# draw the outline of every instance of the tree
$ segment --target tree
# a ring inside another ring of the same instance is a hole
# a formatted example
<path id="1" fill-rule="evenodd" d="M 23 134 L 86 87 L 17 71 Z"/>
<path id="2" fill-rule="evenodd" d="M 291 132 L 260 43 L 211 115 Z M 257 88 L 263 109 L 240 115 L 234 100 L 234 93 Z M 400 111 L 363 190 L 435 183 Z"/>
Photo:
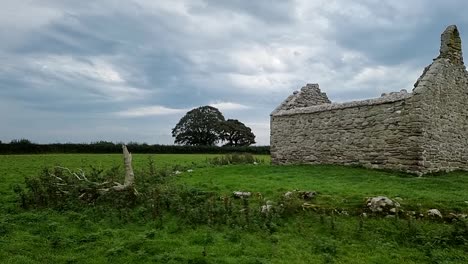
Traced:
<path id="1" fill-rule="evenodd" d="M 227 141 L 226 146 L 248 146 L 255 143 L 255 136 L 249 127 L 246 126 L 241 122 L 235 119 L 229 119 L 221 124 L 221 133 L 220 137 L 223 141 Z"/>
<path id="2" fill-rule="evenodd" d="M 203 106 L 193 109 L 185 114 L 172 130 L 172 135 L 175 139 L 175 144 L 196 145 L 198 146 L 203 145 L 215 145 L 220 139 L 220 124 L 225 121 L 225 119 L 221 112 L 217 108 L 210 106 Z"/>
<path id="3" fill-rule="evenodd" d="M 24 139 L 15 139 L 11 140 L 10 144 L 17 144 L 26 145 L 30 145 L 33 143 L 30 140 L 26 139 L 22 138 Z"/>

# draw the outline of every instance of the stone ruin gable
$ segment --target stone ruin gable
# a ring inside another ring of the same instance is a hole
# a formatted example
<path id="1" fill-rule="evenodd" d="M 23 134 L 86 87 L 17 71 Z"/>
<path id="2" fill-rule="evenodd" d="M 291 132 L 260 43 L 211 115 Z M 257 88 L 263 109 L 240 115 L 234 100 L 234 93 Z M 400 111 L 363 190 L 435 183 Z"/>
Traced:
<path id="1" fill-rule="evenodd" d="M 314 164 L 328 164 L 361 165 L 372 168 L 394 169 L 418 174 L 459 169 L 468 169 L 468 88 L 468 77 L 463 62 L 460 37 L 456 26 L 449 26 L 442 35 L 440 53 L 433 63 L 424 70 L 423 74 L 417 81 L 412 93 L 408 93 L 404 90 L 396 93 L 384 94 L 379 98 L 343 103 L 331 103 L 325 94 L 320 91 L 318 85 L 308 85 L 285 100 L 271 115 L 271 147 L 272 163 L 277 164 L 303 163 Z M 313 96 L 309 103 L 305 102 L 307 97 L 300 97 L 305 94 Z M 313 88 L 311 93 L 306 91 Z"/>
<path id="2" fill-rule="evenodd" d="M 321 92 L 319 88 L 319 84 L 306 84 L 306 86 L 302 87 L 300 91 L 296 91 L 285 100 L 275 111 L 286 110 L 311 106 L 331 103 L 326 94 Z"/>
<path id="3" fill-rule="evenodd" d="M 425 68 L 423 75 L 418 79 L 413 90 L 412 102 L 415 106 L 415 110 L 420 118 L 423 134 L 421 172 L 430 172 L 460 170 L 468 170 L 468 75 L 463 61 L 461 39 L 456 26 L 449 26 L 441 36 L 441 43 L 440 54 L 431 65 Z"/>

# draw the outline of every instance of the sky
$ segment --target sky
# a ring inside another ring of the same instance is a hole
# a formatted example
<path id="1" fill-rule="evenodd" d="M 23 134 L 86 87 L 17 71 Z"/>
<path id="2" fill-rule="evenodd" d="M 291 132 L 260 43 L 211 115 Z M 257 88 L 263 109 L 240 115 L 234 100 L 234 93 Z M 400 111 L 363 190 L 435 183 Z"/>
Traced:
<path id="1" fill-rule="evenodd" d="M 173 144 L 171 130 L 186 112 L 199 106 L 210 105 L 218 108 L 226 118 L 237 119 L 251 127 L 256 136 L 257 145 L 269 145 L 269 115 L 287 96 L 307 83 L 317 83 L 334 103 L 376 97 L 382 93 L 404 89 L 411 90 L 415 81 L 438 54 L 441 33 L 448 25 L 457 24 L 463 41 L 468 38 L 468 0 L 389 0 L 280 0 L 129 0 L 125 1 L 103 0 L 0 0 L 0 141 L 25 138 L 38 143 L 85 143 L 103 140 L 117 142 L 136 142 L 152 144 Z"/>

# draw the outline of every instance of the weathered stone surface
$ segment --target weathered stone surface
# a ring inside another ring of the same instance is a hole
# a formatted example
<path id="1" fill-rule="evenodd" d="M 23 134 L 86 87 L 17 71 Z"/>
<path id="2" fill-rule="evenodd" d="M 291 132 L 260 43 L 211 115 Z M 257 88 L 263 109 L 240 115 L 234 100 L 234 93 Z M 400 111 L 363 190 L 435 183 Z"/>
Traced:
<path id="1" fill-rule="evenodd" d="M 397 207 L 400 207 L 400 203 L 396 202 L 393 201 L 387 197 L 383 196 L 376 196 L 378 197 L 369 198 L 366 202 L 367 206 L 369 210 L 375 213 L 395 213 Z"/>
<path id="2" fill-rule="evenodd" d="M 251 196 L 251 192 L 250 192 L 234 191 L 233 194 L 234 197 L 237 198 L 245 199 L 246 198 L 250 198 Z"/>
<path id="3" fill-rule="evenodd" d="M 431 217 L 437 217 L 442 219 L 443 217 L 441 213 L 438 209 L 430 209 L 429 211 L 428 209 L 427 215 Z"/>
<path id="4" fill-rule="evenodd" d="M 461 40 L 458 29 L 455 25 L 451 25 L 442 33 L 441 38 L 441 42 L 440 53 L 439 58 L 446 58 L 450 60 L 454 64 L 463 65 L 463 61 L 462 50 Z"/>
<path id="5" fill-rule="evenodd" d="M 273 208 L 273 202 L 271 201 L 267 201 L 265 205 L 262 205 L 260 209 L 262 214 L 267 214 L 271 212 Z"/>
<path id="6" fill-rule="evenodd" d="M 292 109 L 312 106 L 316 105 L 327 104 L 331 103 L 326 94 L 327 93 L 322 93 L 320 89 L 318 84 L 307 84 L 306 86 L 302 87 L 300 91 L 296 91 L 283 102 L 275 111 L 288 110 Z"/>
<path id="7" fill-rule="evenodd" d="M 271 115 L 271 154 L 273 164 L 287 164 L 294 163 L 360 165 L 371 168 L 395 169 L 420 175 L 438 171 L 449 171 L 459 169 L 468 170 L 468 105 L 468 74 L 463 63 L 459 33 L 455 26 L 451 26 L 442 34 L 440 54 L 431 65 L 425 68 L 423 73 L 416 83 L 411 94 L 403 90 L 399 92 L 384 94 L 379 98 L 343 103 L 331 103 L 317 85 L 307 85 L 284 101 Z"/>
<path id="8" fill-rule="evenodd" d="M 310 200 L 316 197 L 317 193 L 316 191 L 306 191 L 292 190 L 294 191 L 289 191 L 284 194 L 284 196 L 287 200 L 288 199 L 295 197 L 300 198 L 306 200 Z"/>

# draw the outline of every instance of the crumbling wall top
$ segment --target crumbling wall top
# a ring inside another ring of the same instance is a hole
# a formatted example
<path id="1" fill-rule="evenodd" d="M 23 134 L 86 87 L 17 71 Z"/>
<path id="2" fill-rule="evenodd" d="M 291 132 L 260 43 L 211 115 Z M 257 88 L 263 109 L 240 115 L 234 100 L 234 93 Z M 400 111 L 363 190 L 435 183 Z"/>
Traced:
<path id="1" fill-rule="evenodd" d="M 298 95 L 294 101 L 294 107 L 306 107 L 314 105 L 318 105 L 322 104 L 331 103 L 326 94 L 326 93 L 320 91 L 319 84 L 306 84 L 306 86 L 302 87 L 300 91 L 295 93 Z"/>
<path id="2" fill-rule="evenodd" d="M 447 27 L 445 31 L 442 33 L 441 38 L 440 55 L 436 58 L 442 58 L 449 59 L 452 64 L 460 65 L 464 65 L 462 51 L 462 47 L 460 35 L 456 25 L 452 25 Z"/>
<path id="3" fill-rule="evenodd" d="M 414 86 L 413 92 L 417 94 L 426 91 L 426 88 L 431 86 L 434 82 L 434 78 L 445 68 L 452 66 L 463 68 L 465 68 L 463 60 L 461 38 L 458 30 L 455 24 L 447 27 L 441 35 L 441 40 L 440 53 L 438 57 L 433 60 L 435 61 L 425 68 L 421 76 L 417 80 Z"/>
<path id="4" fill-rule="evenodd" d="M 340 103 L 335 103 L 316 105 L 305 107 L 290 109 L 277 109 L 270 115 L 275 116 L 281 116 L 301 114 L 306 114 L 320 112 L 342 109 L 357 107 L 366 106 L 378 105 L 382 104 L 391 103 L 398 101 L 404 100 L 411 97 L 413 94 L 407 92 L 404 88 L 399 92 L 392 92 L 388 94 L 382 94 L 382 96 L 378 98 L 374 98 L 365 100 L 355 101 Z"/>
<path id="5" fill-rule="evenodd" d="M 329 104 L 332 102 L 328 98 L 326 93 L 320 91 L 319 84 L 307 84 L 298 91 L 294 91 L 293 94 L 288 97 L 280 106 L 275 109 L 272 114 L 281 110 L 289 110 L 297 108 L 301 108 L 325 104 Z"/>

